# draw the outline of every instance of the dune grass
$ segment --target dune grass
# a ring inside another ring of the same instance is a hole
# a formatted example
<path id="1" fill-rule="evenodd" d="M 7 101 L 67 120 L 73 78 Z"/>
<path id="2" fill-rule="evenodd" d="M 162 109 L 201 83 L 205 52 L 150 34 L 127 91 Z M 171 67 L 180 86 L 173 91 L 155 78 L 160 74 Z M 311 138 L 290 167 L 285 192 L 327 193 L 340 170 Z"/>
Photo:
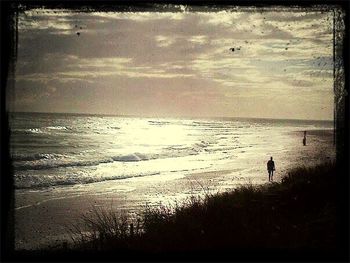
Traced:
<path id="1" fill-rule="evenodd" d="M 335 163 L 327 163 L 313 168 L 300 168 L 292 170 L 281 182 L 258 186 L 247 185 L 231 191 L 214 195 L 207 193 L 204 198 L 194 196 L 182 204 L 173 206 L 161 206 L 154 208 L 146 208 L 141 219 L 132 220 L 111 210 L 95 209 L 92 215 L 82 217 L 82 221 L 85 231 L 76 226 L 72 228 L 75 244 L 72 250 L 110 251 L 114 250 L 139 251 L 150 253 L 223 250 L 232 248 L 239 249 L 249 248 L 328 249 L 334 248 L 336 244 L 336 188 Z"/>

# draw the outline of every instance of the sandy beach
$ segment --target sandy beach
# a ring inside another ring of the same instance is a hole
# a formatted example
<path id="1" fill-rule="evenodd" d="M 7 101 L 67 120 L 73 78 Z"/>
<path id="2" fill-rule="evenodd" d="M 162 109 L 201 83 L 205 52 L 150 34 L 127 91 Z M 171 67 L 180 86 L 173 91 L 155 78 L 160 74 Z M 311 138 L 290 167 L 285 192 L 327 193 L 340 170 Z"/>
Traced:
<path id="1" fill-rule="evenodd" d="M 117 211 L 126 211 L 130 216 L 137 217 L 148 206 L 156 206 L 160 204 L 169 205 L 185 200 L 192 195 L 203 195 L 208 192 L 213 193 L 226 191 L 245 184 L 261 184 L 268 183 L 268 177 L 265 168 L 267 160 L 261 160 L 257 158 L 248 158 L 242 155 L 234 160 L 237 169 L 223 169 L 183 175 L 177 174 L 160 177 L 155 175 L 114 181 L 106 181 L 79 185 L 54 187 L 43 190 L 38 189 L 29 191 L 21 189 L 16 190 L 15 215 L 15 243 L 16 249 L 36 249 L 41 247 L 58 245 L 64 240 L 69 240 L 68 227 L 77 222 L 81 215 L 89 213 L 94 206 L 99 206 Z M 335 159 L 335 148 L 333 144 L 333 134 L 331 130 L 314 130 L 307 133 L 307 145 L 302 147 L 302 138 L 303 130 L 289 133 L 291 143 L 289 149 L 274 155 L 276 167 L 275 181 L 280 181 L 289 169 L 299 166 L 312 166 L 316 164 Z M 243 160 L 250 169 L 239 169 L 239 164 Z"/>

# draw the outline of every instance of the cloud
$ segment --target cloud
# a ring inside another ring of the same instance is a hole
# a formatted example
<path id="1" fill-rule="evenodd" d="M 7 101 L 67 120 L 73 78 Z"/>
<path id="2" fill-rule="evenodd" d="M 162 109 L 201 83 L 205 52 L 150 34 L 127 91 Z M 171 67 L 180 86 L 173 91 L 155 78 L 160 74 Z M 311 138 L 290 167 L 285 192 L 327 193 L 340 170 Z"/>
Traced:
<path id="1" fill-rule="evenodd" d="M 172 21 L 173 20 L 180 20 L 184 18 L 184 13 L 182 12 L 92 12 L 91 15 L 98 18 L 101 18 L 117 20 L 130 20 L 140 22 L 148 21 L 153 20 L 164 20 L 164 19 Z"/>
<path id="2" fill-rule="evenodd" d="M 157 42 L 157 45 L 160 47 L 167 47 L 171 45 L 175 42 L 175 38 L 167 36 L 159 35 L 155 37 Z"/>
<path id="3" fill-rule="evenodd" d="M 204 44 L 208 42 L 208 37 L 204 35 L 195 35 L 188 39 L 188 41 L 193 42 L 191 43 L 200 44 L 198 45 Z"/>
<path id="4" fill-rule="evenodd" d="M 60 99 L 64 98 L 62 92 L 72 93 L 67 87 L 84 88 L 88 94 L 93 94 L 94 87 L 104 87 L 113 96 L 112 87 L 124 86 L 123 94 L 132 100 L 125 90 L 131 93 L 144 88 L 144 95 L 151 96 L 148 92 L 154 83 L 158 83 L 154 91 L 168 99 L 175 96 L 179 99 L 183 99 L 187 104 L 176 103 L 189 110 L 194 105 L 189 98 L 203 105 L 223 106 L 221 114 L 229 114 L 233 109 L 228 104 L 231 99 L 247 99 L 260 98 L 262 101 L 268 97 L 263 91 L 278 92 L 282 89 L 281 99 L 296 105 L 298 99 L 305 100 L 294 94 L 297 89 L 308 93 L 314 102 L 332 88 L 332 38 L 330 14 L 326 12 L 300 11 L 278 11 L 270 9 L 260 12 L 255 9 L 234 8 L 225 11 L 205 12 L 201 11 L 187 12 L 187 7 L 179 7 L 180 12 L 103 12 L 81 13 L 66 11 L 29 10 L 19 16 L 19 38 L 17 72 L 17 86 L 25 85 L 47 85 L 52 87 L 50 94 L 58 94 Z M 24 92 L 23 99 L 31 94 Z M 142 97 L 137 97 L 138 102 L 142 101 Z M 162 94 L 161 89 L 168 91 Z M 234 53 L 229 48 L 235 48 Z"/>
<path id="5" fill-rule="evenodd" d="M 61 61 L 57 64 L 61 65 L 65 64 L 65 67 L 56 67 L 49 71 L 31 73 L 23 74 L 23 69 L 19 67 L 17 78 L 19 80 L 28 80 L 46 83 L 51 80 L 57 80 L 63 82 L 82 80 L 91 82 L 98 77 L 109 76 L 123 76 L 131 78 L 174 78 L 179 77 L 184 78 L 194 76 L 189 73 L 178 73 L 169 71 L 162 67 L 156 67 L 136 66 L 132 64 L 132 59 L 119 57 L 111 58 L 85 58 L 83 59 L 76 56 L 71 56 L 63 58 L 60 58 L 58 54 L 50 54 L 43 60 L 50 60 Z M 21 66 L 29 66 L 31 65 L 25 64 Z"/>

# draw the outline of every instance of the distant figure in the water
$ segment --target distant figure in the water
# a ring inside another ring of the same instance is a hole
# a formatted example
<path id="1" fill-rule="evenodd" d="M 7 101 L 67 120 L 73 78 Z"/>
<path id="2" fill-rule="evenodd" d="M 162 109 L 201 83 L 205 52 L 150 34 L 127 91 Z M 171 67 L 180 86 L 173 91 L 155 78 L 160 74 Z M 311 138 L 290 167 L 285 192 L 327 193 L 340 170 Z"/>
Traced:
<path id="1" fill-rule="evenodd" d="M 273 181 L 273 173 L 275 170 L 275 165 L 273 159 L 273 157 L 271 157 L 269 161 L 267 163 L 267 168 L 269 176 L 269 181 Z"/>
<path id="2" fill-rule="evenodd" d="M 303 145 L 306 146 L 306 131 L 304 131 Z"/>

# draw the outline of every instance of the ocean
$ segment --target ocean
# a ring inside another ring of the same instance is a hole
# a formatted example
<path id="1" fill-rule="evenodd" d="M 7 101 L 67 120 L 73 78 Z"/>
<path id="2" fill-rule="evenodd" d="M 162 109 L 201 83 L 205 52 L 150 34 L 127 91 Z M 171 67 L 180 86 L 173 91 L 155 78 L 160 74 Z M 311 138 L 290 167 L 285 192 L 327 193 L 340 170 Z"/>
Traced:
<path id="1" fill-rule="evenodd" d="M 12 113 L 10 120 L 10 149 L 14 170 L 15 188 L 20 189 L 38 189 L 60 186 L 91 183 L 109 180 L 122 180 L 127 178 L 148 176 L 165 177 L 172 175 L 186 176 L 186 174 L 218 170 L 251 170 L 247 163 L 252 159 L 262 160 L 262 165 L 266 162 L 270 155 L 282 161 L 285 153 L 292 145 L 288 135 L 293 131 L 333 129 L 331 121 L 316 121 L 226 118 L 204 119 L 186 119 L 123 117 L 88 115 L 32 113 Z M 254 174 L 250 173 L 250 181 L 254 180 Z M 241 165 L 237 166 L 236 160 L 242 160 Z"/>

